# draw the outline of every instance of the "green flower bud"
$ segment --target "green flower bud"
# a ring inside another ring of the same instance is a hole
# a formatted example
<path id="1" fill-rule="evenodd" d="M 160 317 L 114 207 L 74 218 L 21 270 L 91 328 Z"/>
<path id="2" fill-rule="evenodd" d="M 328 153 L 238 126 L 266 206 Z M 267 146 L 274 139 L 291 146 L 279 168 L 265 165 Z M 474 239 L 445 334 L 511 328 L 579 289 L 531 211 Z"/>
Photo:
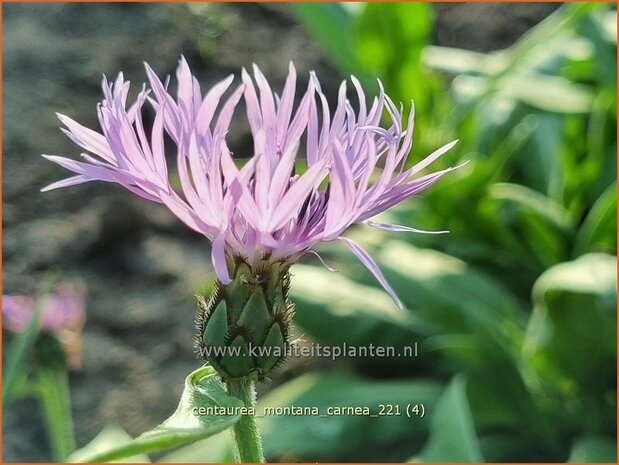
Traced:
<path id="1" fill-rule="evenodd" d="M 294 310 L 294 306 L 289 299 L 290 276 L 288 264 L 260 262 L 252 267 L 239 257 L 231 266 L 233 281 L 226 286 L 217 280 L 209 296 L 197 295 L 198 303 L 196 349 L 200 357 L 212 365 L 224 380 L 245 377 L 261 380 L 276 367 L 284 362 L 289 341 L 290 325 Z"/>

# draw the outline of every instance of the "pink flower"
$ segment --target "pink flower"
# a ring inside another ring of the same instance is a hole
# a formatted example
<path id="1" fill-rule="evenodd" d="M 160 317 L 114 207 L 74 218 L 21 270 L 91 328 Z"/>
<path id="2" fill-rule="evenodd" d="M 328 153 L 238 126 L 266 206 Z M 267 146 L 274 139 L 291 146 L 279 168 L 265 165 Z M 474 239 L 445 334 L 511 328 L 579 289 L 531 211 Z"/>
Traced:
<path id="1" fill-rule="evenodd" d="M 81 333 L 86 319 L 84 298 L 82 293 L 78 291 L 72 283 L 61 283 L 56 287 L 55 292 L 42 297 L 39 325 L 40 330 L 46 332 L 54 334 L 63 345 L 67 354 L 67 362 L 70 368 L 78 368 L 81 363 Z M 35 295 L 2 295 L 2 317 L 3 327 L 13 333 L 18 334 L 24 331 L 33 317 L 37 303 Z"/>
<path id="2" fill-rule="evenodd" d="M 409 116 L 407 128 L 402 125 L 404 115 L 385 93 L 379 81 L 380 92 L 368 108 L 364 92 L 357 78 L 351 78 L 358 102 L 358 111 L 347 101 L 346 82 L 341 84 L 337 105 L 332 113 L 315 74 L 311 72 L 306 91 L 295 109 L 296 73 L 292 63 L 280 98 L 273 92 L 267 80 L 255 65 L 253 78 L 243 69 L 241 83 L 224 97 L 233 80 L 232 75 L 213 86 L 204 97 L 185 60 L 181 58 L 177 72 L 178 90 L 174 99 L 152 69 L 146 65 L 150 89 L 143 88 L 134 104 L 127 108 L 129 85 L 120 73 L 114 85 L 103 79 L 104 99 L 98 110 L 102 134 L 91 130 L 63 115 L 58 115 L 67 128 L 63 131 L 85 151 L 82 162 L 58 156 L 43 155 L 77 174 L 48 186 L 43 191 L 93 180 L 114 182 L 147 199 L 164 204 L 187 225 L 212 241 L 212 262 L 219 280 L 224 284 L 230 283 L 227 259 L 240 254 L 250 263 L 261 260 L 294 262 L 319 242 L 339 240 L 345 243 L 386 289 L 400 307 L 400 301 L 375 262 L 362 247 L 342 235 L 354 223 L 395 231 L 425 232 L 410 227 L 372 222 L 371 218 L 432 185 L 453 168 L 420 175 L 424 169 L 453 146 L 456 141 L 449 143 L 410 168 L 404 167 L 413 142 L 413 110 Z M 241 97 L 245 103 L 254 146 L 245 164 L 238 168 L 225 140 L 232 118 Z M 171 186 L 163 139 L 166 133 L 173 140 L 181 188 L 178 192 Z M 143 105 L 149 100 L 156 112 L 152 129 L 147 135 L 142 120 Z M 304 151 L 308 170 L 297 171 L 297 161 Z M 380 125 L 385 111 L 392 122 L 387 128 Z M 383 166 L 375 181 L 371 179 L 378 165 Z"/>
<path id="3" fill-rule="evenodd" d="M 81 328 L 85 321 L 85 305 L 83 297 L 71 283 L 63 283 L 58 285 L 54 293 L 45 296 L 41 304 L 40 323 L 40 328 L 45 331 L 54 332 L 64 328 Z M 31 319 L 35 310 L 36 300 L 34 295 L 2 295 L 3 327 L 14 333 L 20 333 L 24 331 Z"/>

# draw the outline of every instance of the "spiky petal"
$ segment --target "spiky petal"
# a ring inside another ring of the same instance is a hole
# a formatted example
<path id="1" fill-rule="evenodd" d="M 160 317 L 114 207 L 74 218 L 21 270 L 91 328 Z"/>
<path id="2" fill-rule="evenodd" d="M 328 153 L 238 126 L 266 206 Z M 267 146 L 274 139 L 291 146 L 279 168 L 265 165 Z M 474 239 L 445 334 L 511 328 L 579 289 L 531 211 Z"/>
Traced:
<path id="1" fill-rule="evenodd" d="M 266 260 L 291 264 L 321 241 L 343 240 L 369 269 L 400 306 L 399 300 L 370 256 L 357 244 L 342 236 L 355 222 L 385 229 L 419 231 L 401 226 L 367 222 L 371 218 L 432 185 L 453 168 L 420 175 L 429 165 L 453 146 L 455 141 L 442 147 L 410 168 L 404 169 L 412 145 L 414 110 L 408 115 L 407 127 L 403 127 L 404 114 L 385 93 L 379 80 L 379 93 L 368 107 L 362 86 L 356 78 L 351 77 L 359 110 L 354 109 L 347 98 L 346 81 L 341 84 L 336 107 L 332 113 L 315 73 L 311 73 L 306 89 L 295 109 L 296 71 L 291 63 L 281 98 L 277 96 L 257 66 L 253 66 L 253 77 L 243 68 L 241 83 L 231 91 L 232 75 L 217 83 L 203 96 L 198 82 L 182 57 L 177 71 L 178 89 L 175 99 L 151 68 L 146 65 L 150 89 L 144 88 L 133 105 L 126 106 L 129 85 L 120 74 L 113 85 L 104 78 L 102 85 L 105 97 L 98 110 L 102 134 L 89 129 L 64 116 L 60 116 L 68 136 L 87 152 L 82 162 L 58 156 L 45 156 L 77 175 L 47 186 L 44 190 L 68 186 L 94 180 L 114 182 L 147 199 L 165 204 L 181 221 L 213 242 L 213 265 L 220 281 L 226 285 L 232 279 L 228 265 L 231 256 L 241 256 L 250 265 Z M 248 123 L 253 139 L 253 151 L 241 167 L 237 167 L 225 139 L 238 103 L 242 98 L 245 104 Z M 143 105 L 149 100 L 156 113 L 152 130 L 147 132 L 142 121 Z M 175 164 L 166 159 L 164 142 L 166 133 L 174 143 Z M 302 146 L 306 152 L 307 170 L 299 173 L 296 168 Z M 179 175 L 180 189 L 173 188 L 169 178 L 171 169 Z M 381 126 L 383 113 L 389 114 L 391 125 Z M 373 181 L 372 176 L 379 164 L 383 169 Z"/>

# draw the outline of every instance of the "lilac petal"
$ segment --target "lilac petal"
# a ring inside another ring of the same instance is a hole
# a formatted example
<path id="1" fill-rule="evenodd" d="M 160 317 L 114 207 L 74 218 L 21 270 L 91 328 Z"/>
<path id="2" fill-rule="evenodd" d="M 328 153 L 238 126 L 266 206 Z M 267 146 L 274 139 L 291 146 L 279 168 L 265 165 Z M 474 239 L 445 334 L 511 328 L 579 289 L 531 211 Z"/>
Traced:
<path id="1" fill-rule="evenodd" d="M 108 143 L 104 136 L 86 127 L 81 125 L 72 119 L 57 112 L 57 116 L 68 129 L 65 133 L 78 145 L 87 150 L 97 155 L 111 163 L 115 163 L 115 160 Z"/>
<path id="2" fill-rule="evenodd" d="M 271 181 L 271 185 L 269 189 L 269 197 L 268 202 L 269 208 L 274 209 L 284 194 L 285 190 L 290 181 L 290 174 L 295 162 L 296 151 L 296 147 L 291 146 L 283 153 L 274 171 Z"/>
<path id="3" fill-rule="evenodd" d="M 196 192 L 200 199 L 206 204 L 211 203 L 209 184 L 207 180 L 207 171 L 205 165 L 205 161 L 203 157 L 199 146 L 196 140 L 195 133 L 192 132 L 187 149 L 187 156 L 185 157 L 189 162 L 191 177 Z"/>
<path id="4" fill-rule="evenodd" d="M 269 159 L 263 150 L 262 150 L 254 155 L 256 159 L 255 172 L 255 180 L 254 197 L 257 205 L 261 212 L 266 212 L 268 209 L 268 197 L 271 180 L 271 171 Z M 259 147 L 262 145 L 264 138 L 264 132 L 262 129 L 255 137 L 256 146 Z"/>
<path id="5" fill-rule="evenodd" d="M 405 172 L 407 178 L 419 172 L 432 163 L 441 156 L 448 151 L 457 144 L 458 140 L 457 139 L 441 147 L 431 154 L 413 166 Z"/>
<path id="6" fill-rule="evenodd" d="M 324 161 L 320 161 L 308 169 L 289 189 L 282 199 L 281 203 L 274 213 L 269 222 L 267 232 L 274 231 L 280 228 L 291 219 L 300 209 L 304 200 L 309 194 L 322 180 L 327 173 Z"/>
<path id="7" fill-rule="evenodd" d="M 234 75 L 230 75 L 223 80 L 217 83 L 206 95 L 198 111 L 196 122 L 196 130 L 200 135 L 204 134 L 208 131 L 215 112 L 220 100 L 234 79 Z"/>
<path id="8" fill-rule="evenodd" d="M 393 289 L 384 276 L 377 263 L 372 258 L 360 245 L 348 238 L 341 236 L 338 240 L 343 241 L 352 251 L 367 269 L 371 272 L 391 297 L 398 308 L 402 309 L 404 308 L 403 304 Z"/>
<path id="9" fill-rule="evenodd" d="M 309 81 L 307 91 L 302 98 L 294 117 L 287 131 L 286 137 L 282 149 L 283 151 L 291 144 L 298 144 L 302 133 L 308 124 L 310 105 L 310 100 L 313 100 L 314 90 L 313 82 Z"/>
<path id="10" fill-rule="evenodd" d="M 92 179 L 116 182 L 117 178 L 110 169 L 81 162 L 76 161 L 68 158 L 52 155 L 45 155 L 44 153 L 43 157 L 51 161 L 56 163 L 65 168 L 78 174 L 80 174 Z"/>
<path id="11" fill-rule="evenodd" d="M 289 62 L 289 71 L 278 107 L 277 138 L 278 138 L 277 143 L 281 146 L 284 142 L 287 134 L 286 133 L 289 125 L 293 107 L 296 84 L 296 71 L 292 62 Z"/>
<path id="12" fill-rule="evenodd" d="M 374 228 L 395 232 L 411 232 L 425 234 L 445 234 L 450 232 L 446 230 L 438 231 L 431 231 L 418 229 L 402 225 L 391 224 L 387 223 L 377 222 L 367 220 L 362 223 Z"/>
<path id="13" fill-rule="evenodd" d="M 193 117 L 193 110 L 194 98 L 193 94 L 194 88 L 192 76 L 190 69 L 187 62 L 182 54 L 176 72 L 178 87 L 178 93 L 177 91 L 179 105 L 185 113 L 185 117 L 189 118 Z"/>
<path id="14" fill-rule="evenodd" d="M 345 157 L 342 153 L 342 149 L 336 141 L 334 147 L 332 159 L 333 161 L 330 175 L 331 187 L 329 203 L 327 208 L 326 217 L 325 240 L 333 239 L 341 233 L 341 224 L 347 225 L 354 215 L 355 203 L 355 194 L 356 192 L 352 172 Z"/>
<path id="15" fill-rule="evenodd" d="M 405 185 L 393 188 L 384 194 L 375 202 L 368 206 L 368 208 L 357 219 L 357 221 L 362 221 L 371 218 L 393 206 L 401 202 L 407 198 L 425 189 L 438 181 L 443 175 L 452 170 L 445 170 L 440 172 L 434 173 L 429 177 L 421 182 L 417 180 Z"/>
<path id="16" fill-rule="evenodd" d="M 319 159 L 318 144 L 318 120 L 316 103 L 312 94 L 309 105 L 306 139 L 306 149 L 308 165 L 312 165 Z"/>
<path id="17" fill-rule="evenodd" d="M 263 126 L 269 128 L 275 126 L 276 122 L 275 111 L 275 104 L 272 91 L 265 77 L 255 63 L 253 65 L 254 76 L 260 92 L 260 103 L 262 114 Z"/>
<path id="18" fill-rule="evenodd" d="M 311 254 L 317 257 L 323 266 L 329 271 L 334 273 L 338 273 L 340 271 L 339 270 L 332 268 L 327 265 L 323 259 L 316 251 L 312 250 L 309 250 L 305 253 L 307 254 Z"/>
<path id="19" fill-rule="evenodd" d="M 165 155 L 163 123 L 164 119 L 164 110 L 157 112 L 153 123 L 152 134 L 152 152 L 156 171 L 165 179 L 168 175 L 167 163 Z"/>
<path id="20" fill-rule="evenodd" d="M 158 193 L 163 204 L 175 215 L 188 226 L 195 231 L 204 234 L 212 233 L 213 229 L 204 223 L 186 203 L 180 199 L 178 195 L 174 193 L 168 193 L 163 191 Z"/>
<path id="21" fill-rule="evenodd" d="M 253 228 L 257 229 L 260 225 L 260 217 L 258 214 L 258 209 L 241 174 L 234 163 L 229 151 L 225 145 L 225 142 L 222 142 L 222 160 L 222 171 L 228 185 L 232 186 L 234 182 L 236 186 L 242 190 L 241 195 L 237 202 L 237 206 L 245 219 L 250 223 Z"/>
<path id="22" fill-rule="evenodd" d="M 66 187 L 83 183 L 95 180 L 91 179 L 83 175 L 77 175 L 58 181 L 54 182 L 40 189 L 41 192 L 45 192 L 56 189 Z"/>
<path id="23" fill-rule="evenodd" d="M 221 134 L 225 133 L 228 129 L 231 123 L 234 112 L 244 91 L 245 87 L 245 84 L 240 84 L 228 99 L 223 106 L 221 111 L 217 119 L 217 122 L 215 127 L 214 134 Z"/>
<path id="24" fill-rule="evenodd" d="M 178 107 L 167 91 L 165 86 L 160 80 L 152 68 L 145 62 L 144 63 L 145 68 L 152 90 L 156 97 L 158 105 L 166 105 L 165 118 L 166 127 L 170 132 L 170 136 L 177 142 L 180 140 L 181 122 L 178 112 Z"/>
<path id="25" fill-rule="evenodd" d="M 229 274 L 225 254 L 225 233 L 219 233 L 216 237 L 212 244 L 212 260 L 216 275 L 221 283 L 225 285 L 229 284 L 232 280 Z"/>
<path id="26" fill-rule="evenodd" d="M 256 134 L 262 126 L 262 116 L 254 84 L 248 72 L 243 67 L 242 72 L 242 81 L 245 85 L 244 96 L 248 121 L 251 129 L 252 134 Z"/>
<path id="27" fill-rule="evenodd" d="M 346 104 L 347 100 L 346 97 L 347 85 L 346 81 L 342 81 L 342 82 L 338 91 L 338 103 L 333 117 L 332 124 L 332 129 L 336 130 L 342 127 L 345 121 L 346 111 Z"/>
<path id="28" fill-rule="evenodd" d="M 366 99 L 365 94 L 361 85 L 358 79 L 354 75 L 350 77 L 357 92 L 360 107 L 359 114 L 359 119 L 364 120 L 367 114 Z"/>

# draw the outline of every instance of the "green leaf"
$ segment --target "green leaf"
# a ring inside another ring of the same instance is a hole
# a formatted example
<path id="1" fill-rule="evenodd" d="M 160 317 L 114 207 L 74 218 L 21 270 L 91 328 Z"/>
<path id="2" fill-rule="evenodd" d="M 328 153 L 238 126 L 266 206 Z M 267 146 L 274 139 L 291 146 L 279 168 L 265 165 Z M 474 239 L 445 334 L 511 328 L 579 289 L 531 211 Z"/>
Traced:
<path id="1" fill-rule="evenodd" d="M 606 254 L 588 254 L 570 262 L 560 264 L 546 271 L 536 283 L 533 290 L 534 311 L 530 320 L 523 348 L 523 355 L 528 367 L 531 387 L 539 390 L 541 385 L 555 394 L 541 393 L 548 399 L 554 399 L 557 403 L 562 396 L 571 405 L 572 421 L 581 428 L 591 428 L 595 430 L 613 426 L 615 417 L 608 418 L 608 410 L 615 409 L 616 371 L 616 257 Z"/>
<path id="2" fill-rule="evenodd" d="M 367 3 L 362 13 L 358 18 L 356 40 L 360 56 L 370 70 L 386 73 L 407 62 L 412 61 L 415 67 L 419 67 L 422 48 L 428 43 L 433 27 L 433 6 L 425 3 L 399 3 L 387 5 L 378 3 Z"/>
<path id="3" fill-rule="evenodd" d="M 456 377 L 445 390 L 438 401 L 431 416 L 431 435 L 428 443 L 415 461 L 432 462 L 484 462 L 466 395 L 466 385 L 463 377 Z"/>
<path id="4" fill-rule="evenodd" d="M 46 423 L 47 433 L 54 456 L 54 460 L 58 462 L 64 462 L 71 453 L 75 451 L 75 443 L 73 421 L 72 422 L 68 374 L 65 368 L 61 365 L 40 367 L 37 373 L 38 396 L 42 405 Z"/>
<path id="5" fill-rule="evenodd" d="M 291 290 L 292 298 L 297 308 L 294 318 L 295 323 L 319 342 L 334 345 L 347 344 L 353 346 L 363 346 L 371 342 L 376 345 L 391 346 L 402 348 L 419 339 L 419 335 L 428 333 L 427 324 L 422 323 L 413 313 L 399 311 L 385 292 L 376 288 L 358 284 L 340 273 L 335 273 L 316 267 L 296 264 L 293 268 L 294 280 Z M 414 359 L 385 357 L 386 358 L 357 358 L 354 363 L 374 364 L 382 367 L 407 365 L 409 369 Z"/>
<path id="6" fill-rule="evenodd" d="M 330 59 L 344 72 L 357 74 L 359 78 L 364 78 L 364 68 L 359 59 L 352 40 L 354 19 L 350 11 L 339 3 L 316 3 L 294 2 L 292 6 L 300 20 L 323 48 Z"/>
<path id="7" fill-rule="evenodd" d="M 205 366 L 193 372 L 186 378 L 184 391 L 176 411 L 170 418 L 154 429 L 141 435 L 130 443 L 102 452 L 97 452 L 91 455 L 79 451 L 71 458 L 77 461 L 76 457 L 82 462 L 103 462 L 115 460 L 131 456 L 164 450 L 188 444 L 208 437 L 218 433 L 232 426 L 240 417 L 240 408 L 244 406 L 241 400 L 228 395 L 222 386 L 214 369 L 209 366 Z M 218 414 L 209 410 L 209 408 L 225 408 L 225 414 Z M 199 413 L 201 408 L 205 414 Z"/>
<path id="8" fill-rule="evenodd" d="M 572 226 L 568 213 L 561 205 L 540 193 L 521 185 L 506 183 L 497 183 L 490 186 L 490 191 L 493 198 L 510 201 L 526 209 L 534 212 L 559 230 L 569 231 Z"/>
<path id="9" fill-rule="evenodd" d="M 422 58 L 424 65 L 434 69 L 454 74 L 473 74 L 486 75 L 493 74 L 503 67 L 504 63 L 501 54 L 489 54 L 456 48 L 430 45 L 424 48 Z"/>
<path id="10" fill-rule="evenodd" d="M 580 463 L 616 463 L 617 458 L 617 453 L 616 440 L 612 438 L 597 436 L 586 436 L 577 440 L 573 447 L 568 461 Z"/>
<path id="11" fill-rule="evenodd" d="M 425 120 L 429 116 L 434 100 L 442 97 L 440 83 L 422 67 L 422 50 L 430 42 L 434 27 L 434 6 L 427 3 L 411 3 L 404 2 L 387 4 L 370 2 L 366 4 L 360 15 L 358 14 L 354 38 L 359 57 L 365 68 L 375 76 L 380 77 L 391 96 L 407 104 L 414 98 L 418 115 Z"/>
<path id="12" fill-rule="evenodd" d="M 423 359 L 430 355 L 443 355 L 434 365 L 450 363 L 452 369 L 467 370 L 475 384 L 475 392 L 479 393 L 475 407 L 475 417 L 487 425 L 504 427 L 508 425 L 534 423 L 529 428 L 532 434 L 542 437 L 548 434 L 546 422 L 536 419 L 536 410 L 520 374 L 518 367 L 519 352 L 527 316 L 500 283 L 458 259 L 435 251 L 418 249 L 406 243 L 393 240 L 384 242 L 373 253 L 385 274 L 408 308 L 416 315 L 433 328 L 433 332 L 418 344 Z M 494 373 L 491 377 L 485 376 L 487 372 Z"/>
<path id="13" fill-rule="evenodd" d="M 129 444 L 134 440 L 122 427 L 115 425 L 106 425 L 100 433 L 91 441 L 88 444 L 72 455 L 71 460 L 75 462 L 81 462 L 86 461 L 88 457 L 96 456 Z M 123 463 L 129 462 L 146 463 L 151 462 L 147 454 L 137 454 L 132 456 L 126 456 L 121 459 Z"/>
<path id="14" fill-rule="evenodd" d="M 426 410 L 431 412 L 442 387 L 436 382 L 417 380 L 369 380 L 350 375 L 330 373 L 304 375 L 273 390 L 259 402 L 257 413 L 266 415 L 258 423 L 263 436 L 266 455 L 270 457 L 287 456 L 306 461 L 340 458 L 352 459 L 401 460 L 422 446 L 409 438 L 422 438 L 428 427 L 426 418 L 408 417 L 405 410 L 407 404 L 424 404 Z M 399 405 L 400 415 L 370 417 L 363 414 L 329 414 L 328 408 L 341 407 L 369 407 L 371 414 L 380 414 L 380 404 Z M 264 411 L 268 407 L 283 408 L 292 407 L 318 407 L 318 414 L 295 415 Z M 398 443 L 402 442 L 406 450 L 399 456 L 385 456 L 387 446 Z"/>
<path id="15" fill-rule="evenodd" d="M 594 204 L 577 233 L 573 254 L 576 256 L 589 252 L 612 252 L 616 251 L 617 225 L 616 221 L 617 205 L 617 187 L 616 182 L 607 188 Z"/>
<path id="16" fill-rule="evenodd" d="M 564 117 L 560 114 L 545 112 L 540 112 L 530 118 L 535 126 L 535 130 L 530 142 L 524 150 L 532 149 L 531 158 L 521 163 L 521 169 L 526 172 L 527 179 L 523 183 L 536 190 L 544 193 L 551 199 L 558 202 L 562 202 L 563 190 L 563 178 L 561 157 L 564 151 L 563 129 Z"/>
<path id="17" fill-rule="evenodd" d="M 532 257 L 542 267 L 548 267 L 568 258 L 568 241 L 573 235 L 573 226 L 568 213 L 561 205 L 550 198 L 525 186 L 508 183 L 496 183 L 489 187 L 489 198 L 497 203 L 498 213 L 504 224 L 518 233 L 517 238 Z"/>
<path id="18" fill-rule="evenodd" d="M 178 449 L 160 458 L 157 462 L 166 463 L 234 463 L 235 459 L 234 450 L 235 446 L 231 434 L 225 431 L 206 439 Z"/>
<path id="19" fill-rule="evenodd" d="M 503 95 L 513 98 L 539 109 L 557 113 L 587 113 L 591 111 L 593 100 L 593 93 L 591 88 L 571 82 L 565 78 L 537 73 L 538 74 L 516 74 L 507 76 L 499 81 L 497 85 Z"/>
<path id="20" fill-rule="evenodd" d="M 447 334 L 466 334 L 503 335 L 505 342 L 518 334 L 518 322 L 522 317 L 512 296 L 497 282 L 458 259 L 436 251 L 419 249 L 409 244 L 395 240 L 389 240 L 381 246 L 375 255 L 385 274 L 410 310 L 435 328 L 438 335 Z M 496 326 L 499 320 L 504 321 L 500 328 Z"/>

